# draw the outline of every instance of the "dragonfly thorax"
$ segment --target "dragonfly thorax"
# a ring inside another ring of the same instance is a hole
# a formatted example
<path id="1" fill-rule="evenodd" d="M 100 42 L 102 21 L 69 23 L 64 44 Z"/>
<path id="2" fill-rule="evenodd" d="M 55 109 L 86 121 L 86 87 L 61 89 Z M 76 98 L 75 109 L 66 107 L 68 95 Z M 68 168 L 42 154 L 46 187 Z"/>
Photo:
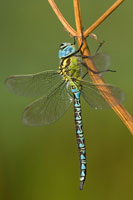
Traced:
<path id="1" fill-rule="evenodd" d="M 60 59 L 63 58 L 64 58 L 74 53 L 75 51 L 75 45 L 70 43 L 65 43 L 67 42 L 63 43 L 60 45 L 59 55 L 58 53 L 58 55 Z"/>
<path id="2" fill-rule="evenodd" d="M 80 87 L 79 80 L 81 80 L 81 72 L 79 63 L 79 59 L 77 57 L 73 56 L 72 57 L 61 59 L 61 61 L 58 72 L 63 78 L 65 81 L 70 83 L 71 87 L 78 88 L 80 91 Z"/>

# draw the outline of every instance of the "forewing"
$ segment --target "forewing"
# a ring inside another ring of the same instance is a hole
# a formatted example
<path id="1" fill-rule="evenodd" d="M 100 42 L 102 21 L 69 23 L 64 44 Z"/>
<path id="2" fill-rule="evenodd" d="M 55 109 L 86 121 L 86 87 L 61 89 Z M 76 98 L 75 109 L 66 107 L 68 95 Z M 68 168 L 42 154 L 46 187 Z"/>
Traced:
<path id="1" fill-rule="evenodd" d="M 67 83 L 63 82 L 47 96 L 39 99 L 28 106 L 25 110 L 23 114 L 23 120 L 24 124 L 32 126 L 38 126 L 50 124 L 54 122 L 61 117 L 64 113 L 69 107 L 73 99 L 69 94 L 66 88 L 66 84 Z"/>
<path id="2" fill-rule="evenodd" d="M 56 86 L 56 84 L 62 80 L 62 78 L 58 73 L 57 71 L 53 70 L 48 70 L 50 71 L 46 71 L 34 74 L 24 75 L 17 75 L 8 77 L 6 81 L 6 84 L 10 91 L 18 95 L 22 96 L 35 97 L 39 96 L 43 94 L 48 94 L 51 90 L 52 88 Z"/>
<path id="3" fill-rule="evenodd" d="M 117 99 L 117 103 L 115 101 L 114 105 L 116 105 L 118 103 L 120 103 L 124 101 L 125 97 L 124 93 L 119 88 L 112 85 L 106 84 L 108 85 L 97 85 L 99 84 L 95 85 L 95 84 L 84 81 L 81 81 L 82 89 L 81 93 L 86 102 L 93 108 L 96 109 L 105 109 L 110 107 L 104 98 L 101 94 L 102 91 L 105 95 L 109 96 L 110 94 L 111 93 L 107 92 L 105 87 L 106 87 L 110 90 L 112 95 Z"/>

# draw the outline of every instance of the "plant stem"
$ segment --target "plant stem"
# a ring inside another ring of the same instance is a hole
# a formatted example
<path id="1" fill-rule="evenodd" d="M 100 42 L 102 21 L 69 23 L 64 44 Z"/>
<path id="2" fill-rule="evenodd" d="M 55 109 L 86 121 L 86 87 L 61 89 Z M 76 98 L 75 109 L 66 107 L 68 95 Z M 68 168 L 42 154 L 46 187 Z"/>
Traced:
<path id="1" fill-rule="evenodd" d="M 76 32 L 70 25 L 63 16 L 59 9 L 55 3 L 54 0 L 48 0 L 48 1 L 50 4 L 55 13 L 60 21 L 63 25 L 66 30 L 67 31 L 71 34 L 70 35 L 74 37 L 75 36 L 77 36 L 77 33 Z"/>
<path id="2" fill-rule="evenodd" d="M 86 37 L 95 29 L 110 15 L 119 5 L 120 7 L 121 2 L 122 4 L 124 0 L 117 0 L 101 17 L 99 17 L 99 19 L 94 22 L 84 33 L 85 38 Z"/>

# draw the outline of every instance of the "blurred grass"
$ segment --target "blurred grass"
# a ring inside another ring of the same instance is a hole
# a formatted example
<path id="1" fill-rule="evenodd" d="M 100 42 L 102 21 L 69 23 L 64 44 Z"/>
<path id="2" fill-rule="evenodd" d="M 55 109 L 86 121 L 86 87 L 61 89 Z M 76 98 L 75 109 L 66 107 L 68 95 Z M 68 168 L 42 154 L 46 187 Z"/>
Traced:
<path id="1" fill-rule="evenodd" d="M 133 198 L 132 184 L 133 176 L 132 170 L 133 166 L 133 139 L 128 130 L 112 110 L 99 111 L 95 111 L 90 108 L 82 100 L 83 119 L 84 131 L 86 140 L 88 168 L 87 169 L 87 179 L 83 192 L 79 191 L 79 167 L 78 152 L 76 142 L 72 106 L 64 116 L 53 125 L 41 127 L 26 127 L 21 122 L 21 115 L 25 106 L 33 100 L 22 97 L 18 97 L 10 93 L 3 82 L 9 75 L 33 73 L 49 69 L 57 69 L 59 64 L 58 55 L 59 44 L 64 41 L 73 41 L 57 19 L 47 1 L 37 0 L 39 1 L 31 0 L 23 1 L 11 0 L 1 1 L 0 12 L 0 21 L 1 27 L 0 44 L 0 53 L 1 57 L 0 62 L 1 69 L 0 80 L 1 101 L 0 108 L 0 176 L 0 199 L 4 200 L 43 199 L 62 199 L 88 199 L 129 200 Z M 124 104 L 130 113 L 133 114 L 132 98 L 133 100 L 132 89 L 132 76 L 133 72 L 132 63 L 133 32 L 132 23 L 132 14 L 133 2 L 130 0 L 125 2 L 93 33 L 97 34 L 100 40 L 107 41 L 100 51 L 110 53 L 112 60 L 111 68 L 117 70 L 116 74 L 109 73 L 104 76 L 105 80 L 120 87 L 126 94 L 126 100 Z M 83 18 L 84 28 L 86 28 L 104 12 L 114 1 L 104 0 L 98 2 L 97 0 L 89 1 L 83 0 L 81 3 Z M 71 0 L 64 1 L 56 0 L 57 3 L 65 16 L 74 27 L 74 17 L 72 4 Z M 94 52 L 97 46 L 96 42 L 88 38 L 88 43 L 92 53 Z"/>

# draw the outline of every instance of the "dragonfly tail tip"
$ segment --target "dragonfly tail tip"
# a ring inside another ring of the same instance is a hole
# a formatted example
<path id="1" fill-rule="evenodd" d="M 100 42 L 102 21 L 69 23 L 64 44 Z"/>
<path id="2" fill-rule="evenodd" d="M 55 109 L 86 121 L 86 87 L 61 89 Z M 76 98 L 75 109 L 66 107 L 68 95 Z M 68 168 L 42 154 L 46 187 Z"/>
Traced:
<path id="1" fill-rule="evenodd" d="M 80 190 L 84 190 L 83 189 L 84 182 L 82 181 L 80 181 Z"/>

